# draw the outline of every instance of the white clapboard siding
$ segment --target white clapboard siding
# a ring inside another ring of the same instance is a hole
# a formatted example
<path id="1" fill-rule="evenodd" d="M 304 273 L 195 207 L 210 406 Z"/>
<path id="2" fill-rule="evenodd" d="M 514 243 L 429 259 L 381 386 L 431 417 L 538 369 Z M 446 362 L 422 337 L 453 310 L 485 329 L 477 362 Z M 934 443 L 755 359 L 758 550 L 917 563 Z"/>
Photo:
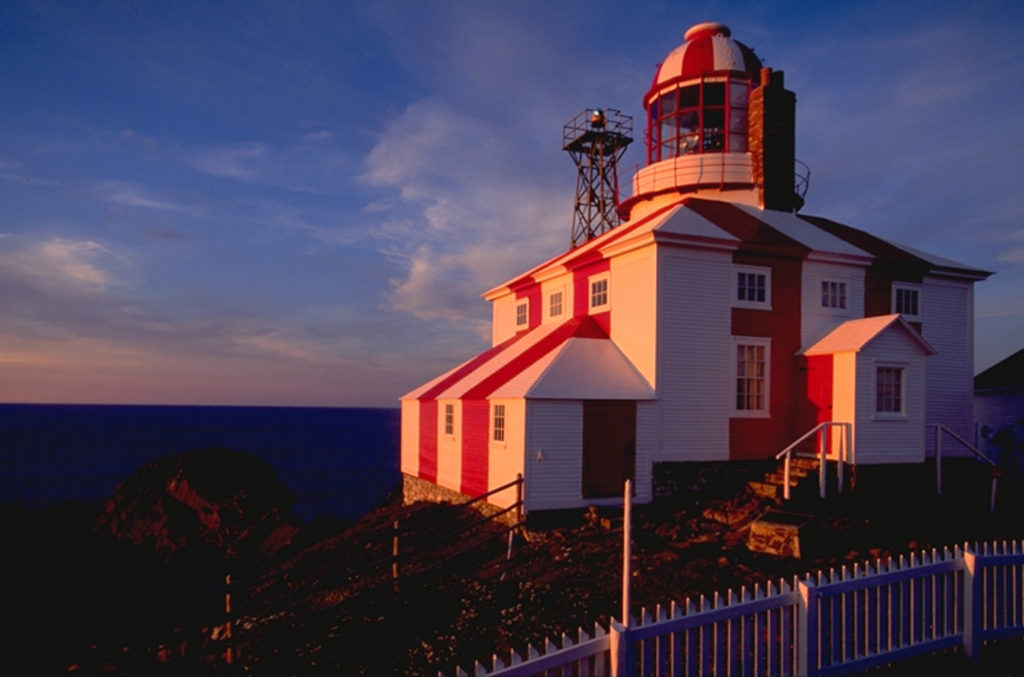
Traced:
<path id="1" fill-rule="evenodd" d="M 973 359 L 974 351 L 973 328 L 973 287 L 971 282 L 926 276 L 921 292 L 922 335 L 937 352 L 927 360 L 927 426 L 942 424 L 966 440 L 974 442 L 973 387 Z M 968 454 L 958 444 L 943 447 L 943 454 Z M 929 453 L 934 453 L 934 435 L 929 435 L 927 441 Z"/>
<path id="2" fill-rule="evenodd" d="M 729 417 L 732 410 L 734 385 L 730 377 L 734 358 L 732 345 L 727 338 L 731 335 L 731 302 L 732 278 L 731 253 L 711 251 L 704 252 L 665 248 L 659 253 L 659 297 L 657 334 L 659 361 L 656 388 L 661 406 L 661 446 L 656 461 L 727 460 L 729 447 Z"/>
<path id="3" fill-rule="evenodd" d="M 583 408 L 581 401 L 563 400 L 527 400 L 526 413 L 527 418 L 524 475 L 525 480 L 526 502 L 531 510 L 572 507 L 581 502 Z"/>
<path id="4" fill-rule="evenodd" d="M 856 462 L 860 464 L 887 463 L 919 463 L 924 460 L 925 414 L 925 363 L 934 356 L 922 359 L 919 348 L 898 331 L 881 332 L 856 355 L 856 412 L 855 426 Z M 876 415 L 876 374 L 878 366 L 895 366 L 904 368 L 905 417 L 897 419 Z"/>

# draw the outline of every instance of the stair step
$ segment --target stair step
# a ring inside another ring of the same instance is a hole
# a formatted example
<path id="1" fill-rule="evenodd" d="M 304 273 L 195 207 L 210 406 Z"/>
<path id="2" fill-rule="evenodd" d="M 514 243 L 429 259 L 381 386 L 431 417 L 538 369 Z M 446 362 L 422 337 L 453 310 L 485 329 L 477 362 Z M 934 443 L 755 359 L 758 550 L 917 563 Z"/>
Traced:
<path id="1" fill-rule="evenodd" d="M 791 465 L 790 469 L 790 473 L 791 477 L 803 478 L 808 476 L 810 472 L 806 469 L 798 467 L 800 466 Z M 781 464 L 775 472 L 779 474 L 784 474 L 784 464 Z"/>
<path id="2" fill-rule="evenodd" d="M 751 492 L 758 496 L 775 499 L 781 496 L 780 485 L 765 482 L 751 481 L 746 484 L 751 491 Z"/>
<path id="3" fill-rule="evenodd" d="M 817 458 L 799 457 L 795 456 L 791 458 L 791 468 L 794 467 L 804 470 L 817 470 L 819 466 L 819 461 Z"/>
<path id="4" fill-rule="evenodd" d="M 781 487 L 785 482 L 785 475 L 781 472 L 777 472 L 773 473 L 764 473 L 764 479 L 766 483 L 774 484 Z M 789 485 L 791 487 L 796 487 L 798 484 L 798 480 L 791 475 Z"/>

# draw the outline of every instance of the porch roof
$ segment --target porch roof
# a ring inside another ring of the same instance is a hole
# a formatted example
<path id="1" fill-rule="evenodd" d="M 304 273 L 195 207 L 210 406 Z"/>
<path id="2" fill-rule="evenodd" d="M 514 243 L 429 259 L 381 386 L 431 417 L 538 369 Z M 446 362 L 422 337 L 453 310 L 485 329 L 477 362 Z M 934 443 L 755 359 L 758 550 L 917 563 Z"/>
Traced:
<path id="1" fill-rule="evenodd" d="M 502 397 L 512 398 L 587 399 L 654 399 L 653 389 L 592 317 L 584 315 L 559 324 L 546 324 L 522 333 L 486 351 L 403 396 L 402 400 L 483 399 Z"/>
<path id="2" fill-rule="evenodd" d="M 853 352 L 858 352 L 883 332 L 892 327 L 904 332 L 911 341 L 927 356 L 937 353 L 934 349 L 915 329 L 906 322 L 900 314 L 890 314 L 849 320 L 839 325 L 817 342 L 800 353 L 805 356 L 809 356 Z"/>

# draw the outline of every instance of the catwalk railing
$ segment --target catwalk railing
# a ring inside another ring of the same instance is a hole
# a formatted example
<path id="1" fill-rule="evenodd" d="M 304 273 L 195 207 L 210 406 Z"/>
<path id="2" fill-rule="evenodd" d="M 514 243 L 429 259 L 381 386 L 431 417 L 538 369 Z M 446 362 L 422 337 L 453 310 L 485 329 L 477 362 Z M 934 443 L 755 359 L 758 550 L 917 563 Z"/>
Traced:
<path id="1" fill-rule="evenodd" d="M 640 617 L 624 623 L 613 620 L 607 630 L 601 626 L 546 641 L 542 647 L 528 647 L 524 655 L 494 656 L 488 665 L 477 663 L 469 673 L 459 670 L 456 675 L 519 677 L 538 675 L 780 675 L 844 675 L 953 647 L 961 647 L 968 658 L 978 660 L 983 641 L 1024 636 L 1024 541 L 967 545 L 879 560 L 747 589 L 641 610 Z"/>

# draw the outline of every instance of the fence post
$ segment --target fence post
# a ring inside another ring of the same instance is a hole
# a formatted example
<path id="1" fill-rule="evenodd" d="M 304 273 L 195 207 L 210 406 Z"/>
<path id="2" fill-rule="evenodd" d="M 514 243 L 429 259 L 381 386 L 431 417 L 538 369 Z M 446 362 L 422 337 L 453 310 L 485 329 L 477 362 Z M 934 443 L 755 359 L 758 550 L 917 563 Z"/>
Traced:
<path id="1" fill-rule="evenodd" d="M 963 555 L 964 563 L 963 590 L 963 641 L 965 654 L 975 665 L 979 659 L 981 644 L 982 624 L 984 613 L 982 591 L 982 576 L 978 563 L 977 554 L 965 547 Z"/>
<path id="2" fill-rule="evenodd" d="M 805 677 L 813 677 L 819 674 L 818 660 L 820 639 L 818 631 L 818 590 L 816 586 L 805 581 L 798 581 L 800 600 L 798 609 L 797 656 L 796 674 Z"/>
<path id="3" fill-rule="evenodd" d="M 524 517 L 524 488 L 523 473 L 517 473 L 516 478 L 516 503 L 517 507 L 516 512 L 516 520 L 521 530 Z"/>
<path id="4" fill-rule="evenodd" d="M 635 662 L 629 628 L 612 618 L 610 624 L 611 677 L 628 677 L 636 672 L 631 668 Z"/>
<path id="5" fill-rule="evenodd" d="M 399 572 L 398 565 L 399 543 L 399 520 L 395 519 L 393 523 L 392 562 L 392 577 L 393 581 L 397 581 Z"/>
<path id="6" fill-rule="evenodd" d="M 624 484 L 623 525 L 623 545 L 622 592 L 622 614 L 623 624 L 627 629 L 630 624 L 630 608 L 631 562 L 631 480 L 627 479 Z"/>
<path id="7" fill-rule="evenodd" d="M 935 449 L 936 469 L 936 487 L 937 495 L 942 496 L 942 466 L 941 443 L 941 433 L 942 429 L 940 425 L 936 425 Z"/>
<path id="8" fill-rule="evenodd" d="M 231 586 L 232 582 L 230 573 L 225 576 L 225 601 L 224 601 L 226 621 L 224 639 L 225 637 L 226 647 L 224 657 L 227 664 L 232 666 L 234 657 L 232 641 L 232 621 Z"/>

